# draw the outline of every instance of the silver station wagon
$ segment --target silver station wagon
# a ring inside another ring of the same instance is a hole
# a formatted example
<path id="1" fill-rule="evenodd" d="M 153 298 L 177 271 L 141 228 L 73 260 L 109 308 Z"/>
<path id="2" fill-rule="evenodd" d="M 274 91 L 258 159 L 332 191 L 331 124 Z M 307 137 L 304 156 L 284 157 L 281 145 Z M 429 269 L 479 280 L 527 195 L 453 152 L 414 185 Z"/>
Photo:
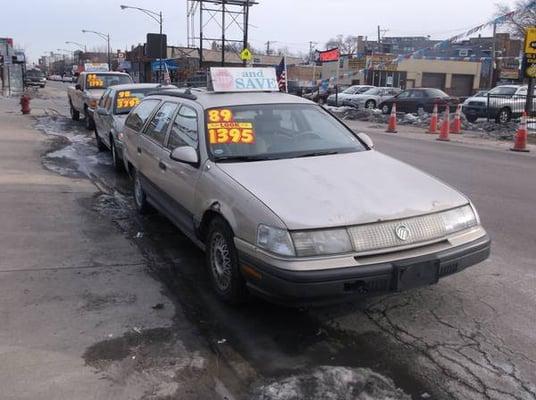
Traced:
<path id="1" fill-rule="evenodd" d="M 205 250 L 208 269 L 215 291 L 226 302 L 240 302 L 249 292 L 282 304 L 319 304 L 409 289 L 437 283 L 439 279 L 458 272 L 487 258 L 490 251 L 490 241 L 472 204 L 463 194 L 423 172 L 374 150 L 370 138 L 364 134 L 356 134 L 324 109 L 308 100 L 278 92 L 218 93 L 209 91 L 172 90 L 148 96 L 129 114 L 125 124 L 124 163 L 134 181 L 135 203 L 141 213 L 151 205 L 169 218 L 196 244 Z"/>

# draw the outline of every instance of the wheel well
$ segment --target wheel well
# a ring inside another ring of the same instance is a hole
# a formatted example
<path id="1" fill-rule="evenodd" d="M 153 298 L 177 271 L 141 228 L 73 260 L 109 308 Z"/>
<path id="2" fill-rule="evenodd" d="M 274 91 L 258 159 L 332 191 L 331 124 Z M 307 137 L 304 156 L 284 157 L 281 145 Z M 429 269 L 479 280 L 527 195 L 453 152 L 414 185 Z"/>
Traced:
<path id="1" fill-rule="evenodd" d="M 232 231 L 233 231 L 230 225 L 220 212 L 218 211 L 219 207 L 219 204 L 215 203 L 211 208 L 204 213 L 200 224 L 198 228 L 198 235 L 201 241 L 205 243 L 206 237 L 208 233 L 208 229 L 212 220 L 216 218 L 220 218 L 224 220 Z"/>

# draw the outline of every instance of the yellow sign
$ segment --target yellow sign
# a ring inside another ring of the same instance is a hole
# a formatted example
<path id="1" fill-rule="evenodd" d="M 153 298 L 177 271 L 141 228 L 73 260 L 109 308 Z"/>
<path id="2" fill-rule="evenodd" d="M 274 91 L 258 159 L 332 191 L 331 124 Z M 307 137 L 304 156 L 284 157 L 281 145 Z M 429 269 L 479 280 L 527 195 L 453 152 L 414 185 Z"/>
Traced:
<path id="1" fill-rule="evenodd" d="M 536 56 L 536 27 L 532 27 L 534 28 L 527 28 L 526 34 L 525 45 L 525 54 L 529 55 L 530 54 L 535 54 Z"/>
<path id="2" fill-rule="evenodd" d="M 240 54 L 240 57 L 242 61 L 251 61 L 253 56 L 252 55 L 251 51 L 249 49 L 245 48 L 245 50 L 244 48 Z"/>

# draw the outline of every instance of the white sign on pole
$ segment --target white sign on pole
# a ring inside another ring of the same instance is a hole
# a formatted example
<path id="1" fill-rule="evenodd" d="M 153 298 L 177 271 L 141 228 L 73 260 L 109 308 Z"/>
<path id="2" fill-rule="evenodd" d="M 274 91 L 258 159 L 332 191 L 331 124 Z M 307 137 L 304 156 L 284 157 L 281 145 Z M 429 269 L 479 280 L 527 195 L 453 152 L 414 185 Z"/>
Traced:
<path id="1" fill-rule="evenodd" d="M 276 73 L 274 68 L 233 68 L 215 67 L 210 70 L 213 88 L 214 92 L 246 92 L 279 91 L 279 87 L 277 82 Z"/>
<path id="2" fill-rule="evenodd" d="M 107 63 L 85 63 L 84 66 L 84 71 L 89 72 L 107 72 L 109 71 L 109 67 Z"/>

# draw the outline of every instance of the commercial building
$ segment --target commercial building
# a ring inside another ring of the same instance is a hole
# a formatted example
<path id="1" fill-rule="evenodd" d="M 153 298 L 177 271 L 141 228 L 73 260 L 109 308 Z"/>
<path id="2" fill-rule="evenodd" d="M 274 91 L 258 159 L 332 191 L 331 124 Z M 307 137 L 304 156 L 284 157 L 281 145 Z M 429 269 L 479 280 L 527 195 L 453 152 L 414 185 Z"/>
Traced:
<path id="1" fill-rule="evenodd" d="M 9 38 L 0 38 L 0 94 L 5 96 L 18 95 L 22 93 L 24 89 L 24 83 L 23 83 L 25 63 L 26 62 L 24 52 L 15 50 L 13 44 L 13 39 Z"/>

